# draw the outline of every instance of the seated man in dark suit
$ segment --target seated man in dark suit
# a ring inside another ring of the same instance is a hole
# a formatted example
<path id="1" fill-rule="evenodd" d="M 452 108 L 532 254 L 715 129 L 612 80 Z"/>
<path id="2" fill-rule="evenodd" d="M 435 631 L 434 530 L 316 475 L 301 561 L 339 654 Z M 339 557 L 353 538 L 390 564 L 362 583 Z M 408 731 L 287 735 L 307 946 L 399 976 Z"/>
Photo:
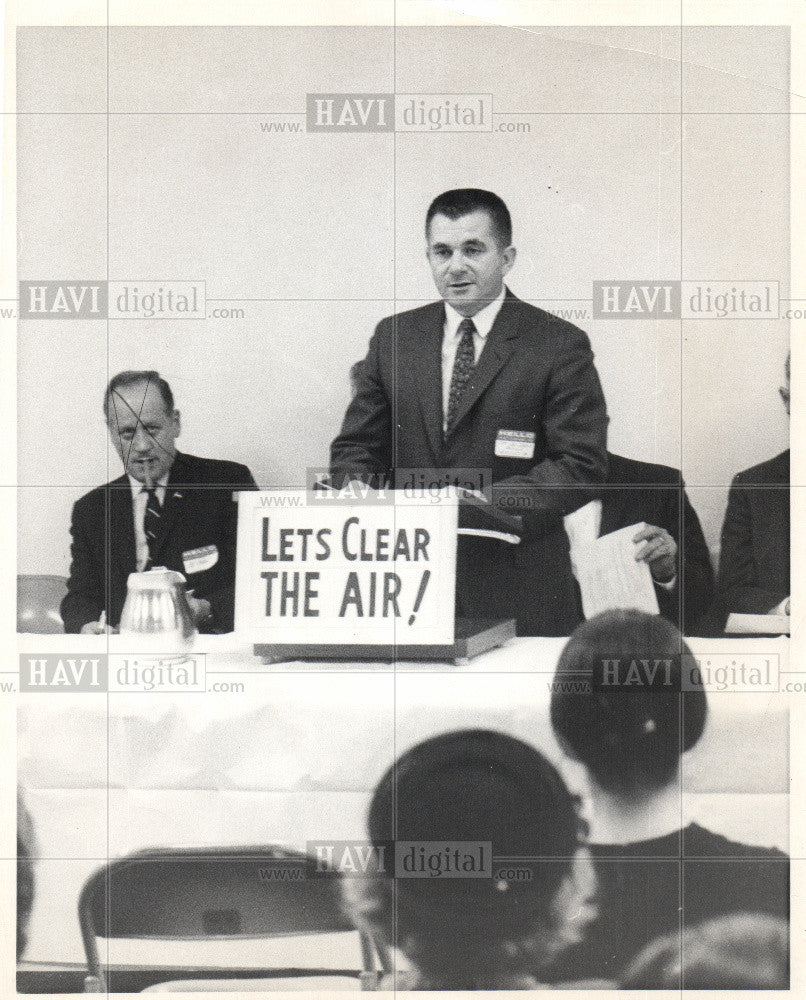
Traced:
<path id="1" fill-rule="evenodd" d="M 183 573 L 188 583 L 190 606 L 197 624 L 202 632 L 225 632 L 233 629 L 237 506 L 232 496 L 235 490 L 256 488 L 254 480 L 247 466 L 178 453 L 175 442 L 182 428 L 169 384 L 154 371 L 128 371 L 114 376 L 104 395 L 104 410 L 110 437 L 124 465 L 125 475 L 86 494 L 75 503 L 72 518 L 72 560 L 67 593 L 60 608 L 67 632 L 102 633 L 117 626 L 126 596 L 128 574 L 160 565 Z"/>
<path id="2" fill-rule="evenodd" d="M 790 453 L 788 449 L 775 457 L 737 474 L 732 482 L 722 531 L 718 587 L 717 607 L 723 621 L 730 612 L 761 614 L 770 613 L 790 614 L 790 511 L 789 496 L 790 474 Z M 788 414 L 790 409 L 790 360 L 787 356 L 785 372 L 787 384 L 779 390 Z"/>
<path id="3" fill-rule="evenodd" d="M 566 519 L 566 528 L 573 540 L 575 523 L 581 527 L 583 518 L 592 526 L 591 537 L 599 537 L 640 522 L 647 526 L 633 537 L 636 559 L 647 563 L 652 575 L 660 612 L 686 634 L 693 634 L 698 620 L 711 605 L 714 589 L 714 575 L 707 546 L 698 517 L 686 493 L 680 471 L 668 466 L 630 459 L 608 452 L 608 479 L 598 493 L 599 499 Z"/>

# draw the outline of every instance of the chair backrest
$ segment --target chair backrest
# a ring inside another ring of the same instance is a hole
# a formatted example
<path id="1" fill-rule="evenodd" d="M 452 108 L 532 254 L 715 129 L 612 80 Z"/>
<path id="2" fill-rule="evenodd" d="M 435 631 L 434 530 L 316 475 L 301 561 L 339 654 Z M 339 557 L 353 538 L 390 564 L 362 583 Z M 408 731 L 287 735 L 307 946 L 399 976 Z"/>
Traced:
<path id="1" fill-rule="evenodd" d="M 65 632 L 60 613 L 61 602 L 67 592 L 67 582 L 65 577 L 54 575 L 17 575 L 17 631 L 42 634 L 55 634 Z"/>
<path id="2" fill-rule="evenodd" d="M 365 971 L 374 970 L 374 953 L 368 938 L 356 928 L 341 908 L 340 876 L 333 870 L 323 869 L 307 854 L 270 846 L 182 850 L 146 850 L 112 862 L 95 872 L 84 885 L 79 900 L 79 918 L 88 966 L 88 990 L 106 989 L 96 938 L 115 938 L 204 940 L 271 937 L 346 932 L 359 933 Z"/>

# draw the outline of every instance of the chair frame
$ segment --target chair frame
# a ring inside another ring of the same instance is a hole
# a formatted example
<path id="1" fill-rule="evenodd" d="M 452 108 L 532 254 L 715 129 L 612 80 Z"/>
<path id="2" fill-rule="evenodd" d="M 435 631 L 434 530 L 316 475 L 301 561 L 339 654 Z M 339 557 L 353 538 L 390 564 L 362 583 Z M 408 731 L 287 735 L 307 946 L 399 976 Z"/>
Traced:
<path id="1" fill-rule="evenodd" d="M 111 888 L 113 876 L 133 866 L 141 866 L 146 874 L 151 866 L 174 862 L 181 864 L 230 860 L 250 864 L 285 862 L 307 867 L 315 862 L 307 853 L 270 845 L 254 847 L 183 849 L 149 849 L 135 852 L 110 862 L 94 872 L 84 884 L 78 901 L 78 915 L 87 964 L 84 992 L 108 992 L 108 969 L 101 961 L 97 939 L 214 940 L 270 939 L 283 936 L 282 932 L 268 930 L 248 933 L 234 932 L 194 934 L 148 933 L 115 933 L 110 918 L 114 894 Z M 375 958 L 376 953 L 381 971 L 388 972 L 392 966 L 388 949 L 382 944 L 373 940 L 365 930 L 356 927 L 343 912 L 343 925 L 291 932 L 300 936 L 344 932 L 358 933 L 363 967 L 355 973 L 365 990 L 378 980 Z M 203 978 L 231 978 L 239 969 L 204 970 Z M 326 969 L 298 969 L 298 974 L 329 976 L 348 973 Z M 323 872 L 317 868 L 322 877 L 337 880 L 342 878 L 337 871 L 330 869 Z M 253 976 L 270 975 L 276 970 L 255 968 Z M 276 969 L 280 975 L 288 975 L 288 969 Z M 267 898 L 267 908 L 272 902 Z"/>

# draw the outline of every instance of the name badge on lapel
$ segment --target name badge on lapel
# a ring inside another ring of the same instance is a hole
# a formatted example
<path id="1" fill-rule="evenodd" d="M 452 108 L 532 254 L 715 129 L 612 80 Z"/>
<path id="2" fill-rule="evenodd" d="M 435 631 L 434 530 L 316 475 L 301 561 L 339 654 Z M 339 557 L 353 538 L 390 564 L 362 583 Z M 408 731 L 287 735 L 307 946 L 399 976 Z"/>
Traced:
<path id="1" fill-rule="evenodd" d="M 182 552 L 182 556 L 185 572 L 191 574 L 202 572 L 211 568 L 217 563 L 219 556 L 217 546 L 213 544 Z"/>
<path id="2" fill-rule="evenodd" d="M 496 439 L 494 453 L 496 457 L 505 458 L 530 459 L 534 458 L 536 436 L 534 432 L 518 430 L 499 429 Z"/>

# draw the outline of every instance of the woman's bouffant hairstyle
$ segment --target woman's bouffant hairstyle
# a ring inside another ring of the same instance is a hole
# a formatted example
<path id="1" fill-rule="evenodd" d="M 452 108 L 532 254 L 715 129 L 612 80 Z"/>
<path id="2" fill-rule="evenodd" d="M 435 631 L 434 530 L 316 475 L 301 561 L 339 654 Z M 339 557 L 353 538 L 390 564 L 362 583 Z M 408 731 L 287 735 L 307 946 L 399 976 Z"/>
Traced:
<path id="1" fill-rule="evenodd" d="M 707 717 L 706 696 L 690 650 L 677 629 L 664 618 L 635 610 L 607 611 L 580 624 L 562 651 L 556 670 L 551 700 L 551 723 L 561 746 L 570 756 L 584 764 L 599 786 L 613 794 L 641 794 L 660 789 L 676 777 L 681 754 L 694 746 L 702 735 Z"/>
<path id="2" fill-rule="evenodd" d="M 482 842 L 491 845 L 492 858 L 507 860 L 496 864 L 492 877 L 390 877 L 391 872 L 364 879 L 345 879 L 346 903 L 354 919 L 387 944 L 400 948 L 418 970 L 420 988 L 484 989 L 498 987 L 546 964 L 566 944 L 575 940 L 555 902 L 560 888 L 583 864 L 578 856 L 582 831 L 576 803 L 555 768 L 535 749 L 510 736 L 491 731 L 466 729 L 429 739 L 404 753 L 383 776 L 375 791 L 368 815 L 368 832 L 376 851 L 402 841 L 442 847 L 454 842 Z M 575 904 L 572 911 L 590 916 L 583 906 Z"/>

